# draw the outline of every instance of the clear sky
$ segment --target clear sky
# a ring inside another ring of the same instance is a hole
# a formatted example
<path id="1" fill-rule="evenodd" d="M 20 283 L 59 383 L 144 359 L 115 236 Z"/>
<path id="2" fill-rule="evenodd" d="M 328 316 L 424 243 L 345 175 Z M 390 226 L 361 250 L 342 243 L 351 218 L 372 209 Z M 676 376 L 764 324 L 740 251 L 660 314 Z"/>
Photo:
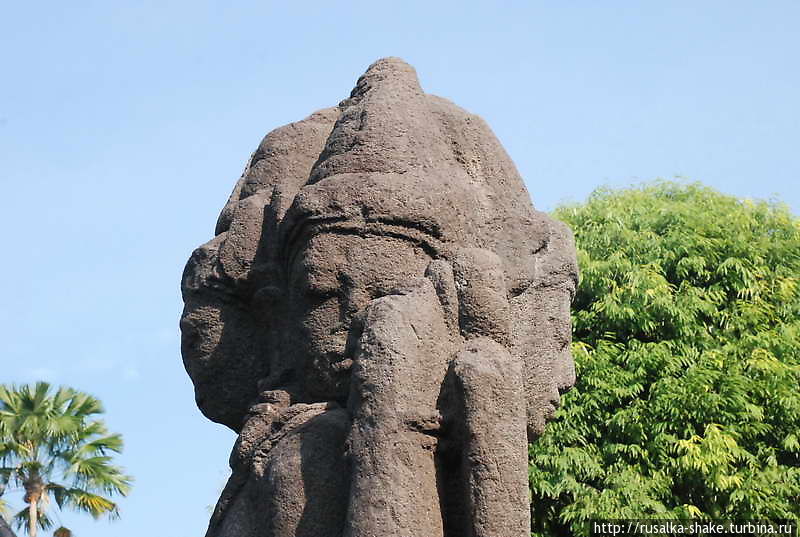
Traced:
<path id="1" fill-rule="evenodd" d="M 0 221 L 5 238 L 0 267 L 0 383 L 45 379 L 91 392 L 106 402 L 108 426 L 124 435 L 127 449 L 119 460 L 137 480 L 132 495 L 122 501 L 122 520 L 109 524 L 65 513 L 60 518 L 79 537 L 160 535 L 202 537 L 212 506 L 226 478 L 226 461 L 234 436 L 228 430 L 205 420 L 194 407 L 192 390 L 179 356 L 180 274 L 192 249 L 211 238 L 216 218 L 249 156 L 267 131 L 343 100 L 369 63 L 385 55 L 401 56 L 417 68 L 424 90 L 449 98 L 488 121 L 517 164 L 539 209 L 550 210 L 562 201 L 580 201 L 601 184 L 620 186 L 660 177 L 685 176 L 739 197 L 780 198 L 800 214 L 800 67 L 800 1 L 639 1 L 399 2 L 223 2 L 163 1 L 0 2 L 0 181 L 3 205 Z"/>

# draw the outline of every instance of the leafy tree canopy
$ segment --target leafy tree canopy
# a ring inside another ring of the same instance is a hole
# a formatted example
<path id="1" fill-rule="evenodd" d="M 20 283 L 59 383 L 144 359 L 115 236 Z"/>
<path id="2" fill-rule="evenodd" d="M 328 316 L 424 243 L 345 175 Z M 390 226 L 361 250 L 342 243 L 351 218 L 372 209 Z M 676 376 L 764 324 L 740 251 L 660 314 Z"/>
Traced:
<path id="1" fill-rule="evenodd" d="M 113 454 L 122 451 L 121 435 L 109 433 L 104 424 L 97 416 L 103 412 L 101 402 L 90 395 L 65 387 L 54 390 L 46 383 L 40 382 L 33 385 L 11 386 L 0 385 L 0 496 L 7 487 L 15 487 L 24 493 L 24 500 L 28 505 L 14 517 L 15 522 L 32 536 L 36 535 L 39 529 L 48 529 L 55 525 L 47 510 L 52 500 L 62 509 L 72 509 L 89 514 L 96 518 L 103 515 L 118 516 L 118 507 L 109 497 L 115 494 L 127 495 L 132 480 L 113 464 Z M 69 535 L 69 530 L 63 527 L 56 529 L 56 534 Z"/>
<path id="2" fill-rule="evenodd" d="M 586 204 L 559 208 L 554 214 L 574 229 L 582 274 L 574 306 L 574 346 L 579 380 L 546 433 L 530 450 L 530 475 L 535 535 L 588 535 L 586 521 L 593 518 L 676 518 L 761 519 L 800 518 L 800 247 L 800 222 L 781 204 L 734 199 L 698 184 L 657 183 L 632 189 L 595 191 Z"/>

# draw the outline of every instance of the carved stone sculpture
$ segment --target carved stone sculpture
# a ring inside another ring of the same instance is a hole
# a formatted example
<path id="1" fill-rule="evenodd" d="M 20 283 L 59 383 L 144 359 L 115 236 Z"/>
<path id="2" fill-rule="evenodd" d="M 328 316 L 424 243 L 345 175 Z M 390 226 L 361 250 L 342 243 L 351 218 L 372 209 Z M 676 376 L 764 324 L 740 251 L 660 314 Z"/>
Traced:
<path id="1" fill-rule="evenodd" d="M 0 516 L 0 537 L 16 537 L 16 536 L 8 524 L 2 516 Z"/>
<path id="2" fill-rule="evenodd" d="M 192 254 L 183 276 L 182 354 L 202 413 L 240 434 L 230 457 L 232 474 L 212 517 L 206 537 L 528 537 L 530 520 L 527 480 L 527 441 L 539 435 L 575 378 L 570 343 L 569 306 L 578 273 L 571 233 L 564 225 L 535 210 L 519 174 L 485 122 L 448 101 L 422 92 L 413 68 L 397 58 L 376 61 L 358 81 L 348 100 L 269 133 L 254 153 L 218 220 L 215 237 Z"/>

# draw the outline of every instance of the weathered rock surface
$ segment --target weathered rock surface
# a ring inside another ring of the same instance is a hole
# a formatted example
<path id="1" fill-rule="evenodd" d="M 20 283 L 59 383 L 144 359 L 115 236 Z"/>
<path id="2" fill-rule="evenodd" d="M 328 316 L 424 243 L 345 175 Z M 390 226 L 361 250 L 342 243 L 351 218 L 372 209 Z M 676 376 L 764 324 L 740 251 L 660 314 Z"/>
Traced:
<path id="1" fill-rule="evenodd" d="M 569 305 L 578 275 L 570 230 L 534 209 L 518 172 L 484 121 L 444 99 L 423 93 L 413 68 L 397 58 L 386 58 L 373 63 L 340 105 L 269 133 L 252 156 L 217 222 L 215 237 L 192 254 L 183 276 L 182 354 L 202 413 L 240 433 L 231 455 L 232 475 L 212 517 L 207 537 L 463 537 L 520 537 L 529 535 L 530 514 L 527 497 L 527 439 L 535 439 L 574 380 L 570 343 Z"/>
<path id="2" fill-rule="evenodd" d="M 0 537 L 16 537 L 16 536 L 10 527 L 2 516 L 0 516 Z"/>

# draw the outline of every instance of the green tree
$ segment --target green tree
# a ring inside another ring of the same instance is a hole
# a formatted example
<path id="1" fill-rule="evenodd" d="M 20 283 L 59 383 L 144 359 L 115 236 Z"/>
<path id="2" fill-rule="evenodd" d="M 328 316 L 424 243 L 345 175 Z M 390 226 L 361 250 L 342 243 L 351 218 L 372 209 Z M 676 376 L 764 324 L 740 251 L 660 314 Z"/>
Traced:
<path id="1" fill-rule="evenodd" d="M 534 535 L 585 535 L 591 518 L 680 518 L 775 519 L 800 517 L 800 235 L 800 222 L 781 204 L 736 199 L 697 184 L 658 183 L 625 190 L 598 189 L 585 204 L 559 208 L 554 215 L 569 224 L 575 232 L 582 275 L 574 306 L 574 347 L 579 380 L 544 436 L 529 449 Z"/>
<path id="2" fill-rule="evenodd" d="M 112 454 L 121 452 L 123 440 L 119 434 L 110 434 L 102 421 L 96 417 L 103 412 L 102 404 L 94 397 L 63 386 L 53 391 L 48 383 L 40 382 L 33 385 L 11 386 L 0 385 L 0 484 L 22 489 L 27 506 L 14 517 L 17 526 L 25 529 L 31 537 L 36 537 L 38 528 L 49 529 L 54 525 L 47 513 L 47 507 L 53 499 L 60 509 L 72 509 L 88 513 L 96 518 L 105 515 L 118 517 L 118 507 L 109 497 L 115 494 L 127 495 L 132 480 L 112 463 Z"/>

